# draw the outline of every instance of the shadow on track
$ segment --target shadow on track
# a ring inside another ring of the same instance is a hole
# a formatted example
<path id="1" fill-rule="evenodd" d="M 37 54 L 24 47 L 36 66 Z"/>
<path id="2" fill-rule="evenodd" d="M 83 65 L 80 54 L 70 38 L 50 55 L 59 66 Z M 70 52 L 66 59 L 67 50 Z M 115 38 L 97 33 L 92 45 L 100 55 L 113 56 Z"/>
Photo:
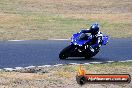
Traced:
<path id="1" fill-rule="evenodd" d="M 89 58 L 77 57 L 70 57 L 61 61 L 71 61 L 69 60 L 74 61 L 102 61 L 103 63 L 104 59 L 105 58 Z"/>

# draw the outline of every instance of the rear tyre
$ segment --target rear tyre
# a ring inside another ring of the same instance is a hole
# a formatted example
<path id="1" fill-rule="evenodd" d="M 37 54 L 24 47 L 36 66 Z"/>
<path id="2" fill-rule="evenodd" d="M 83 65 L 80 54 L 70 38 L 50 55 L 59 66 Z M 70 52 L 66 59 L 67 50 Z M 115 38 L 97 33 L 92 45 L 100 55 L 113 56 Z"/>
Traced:
<path id="1" fill-rule="evenodd" d="M 89 51 L 91 52 L 86 52 L 85 55 L 85 59 L 87 59 L 91 58 L 97 54 L 100 50 L 100 48 L 97 49 L 96 48 L 94 52 Z"/>
<path id="2" fill-rule="evenodd" d="M 68 46 L 61 51 L 59 55 L 59 58 L 63 60 L 64 59 L 68 58 L 68 57 L 70 54 L 72 49 L 74 48 L 73 45 L 70 45 Z"/>

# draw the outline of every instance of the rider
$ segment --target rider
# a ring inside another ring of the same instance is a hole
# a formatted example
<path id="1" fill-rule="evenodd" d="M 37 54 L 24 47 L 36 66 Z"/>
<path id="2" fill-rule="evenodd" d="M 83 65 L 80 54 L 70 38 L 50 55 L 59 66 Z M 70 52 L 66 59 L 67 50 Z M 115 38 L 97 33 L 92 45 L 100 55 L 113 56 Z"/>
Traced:
<path id="1" fill-rule="evenodd" d="M 101 45 L 103 36 L 101 32 L 99 30 L 99 24 L 97 23 L 95 23 L 91 25 L 90 29 L 81 30 L 81 33 L 91 33 L 91 35 L 92 41 L 91 39 L 92 42 L 92 44 L 93 42 L 95 46 L 99 48 Z M 90 49 L 93 53 L 94 51 L 94 50 L 90 45 Z"/>

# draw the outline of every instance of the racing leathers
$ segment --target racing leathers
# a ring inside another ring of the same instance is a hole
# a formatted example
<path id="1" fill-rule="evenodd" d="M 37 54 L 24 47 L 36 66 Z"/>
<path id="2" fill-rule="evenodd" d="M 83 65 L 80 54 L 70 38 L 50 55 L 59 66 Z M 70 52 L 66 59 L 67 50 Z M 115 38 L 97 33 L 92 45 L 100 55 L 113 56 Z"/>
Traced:
<path id="1" fill-rule="evenodd" d="M 100 47 L 102 43 L 103 38 L 102 40 L 103 36 L 103 34 L 99 31 L 95 33 L 92 33 L 92 31 L 88 29 L 83 30 L 85 29 L 82 30 L 79 32 L 84 33 L 91 33 L 91 37 L 90 35 L 91 39 L 91 43 L 92 43 L 90 47 L 90 49 L 93 53 L 94 51 L 94 50 L 92 46 L 96 46 L 97 48 L 101 48 Z"/>

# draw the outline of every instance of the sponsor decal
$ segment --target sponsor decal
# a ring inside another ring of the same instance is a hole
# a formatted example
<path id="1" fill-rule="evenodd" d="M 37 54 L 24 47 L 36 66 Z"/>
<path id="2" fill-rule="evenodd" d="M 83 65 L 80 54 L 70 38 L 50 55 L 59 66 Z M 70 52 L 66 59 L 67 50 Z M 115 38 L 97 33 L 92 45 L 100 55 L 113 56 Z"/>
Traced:
<path id="1" fill-rule="evenodd" d="M 83 68 L 82 70 L 81 64 L 78 71 L 78 72 L 76 76 L 76 80 L 78 84 L 82 85 L 86 83 L 130 83 L 131 79 L 131 76 L 128 74 L 86 74 L 86 72 Z"/>

